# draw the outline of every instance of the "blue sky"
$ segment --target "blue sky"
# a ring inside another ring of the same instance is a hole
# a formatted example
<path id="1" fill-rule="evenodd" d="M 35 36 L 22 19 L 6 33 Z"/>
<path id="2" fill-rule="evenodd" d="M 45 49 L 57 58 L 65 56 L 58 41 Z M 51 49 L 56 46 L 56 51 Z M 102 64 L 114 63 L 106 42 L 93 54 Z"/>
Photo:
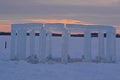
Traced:
<path id="1" fill-rule="evenodd" d="M 4 24 L 4 25 L 8 23 L 8 22 L 10 23 L 19 22 L 17 23 L 24 22 L 29 22 L 32 18 L 33 20 L 38 19 L 69 19 L 82 21 L 94 24 L 109 25 L 118 26 L 119 28 L 120 24 L 120 0 L 85 0 L 66 0 L 68 1 L 62 0 L 0 0 L 0 24 Z"/>

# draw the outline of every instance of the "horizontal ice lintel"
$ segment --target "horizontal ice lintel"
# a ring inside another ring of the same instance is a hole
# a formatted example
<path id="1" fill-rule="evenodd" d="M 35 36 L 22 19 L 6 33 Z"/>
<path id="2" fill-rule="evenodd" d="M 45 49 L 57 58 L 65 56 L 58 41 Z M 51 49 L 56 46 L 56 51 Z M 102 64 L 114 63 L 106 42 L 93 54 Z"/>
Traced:
<path id="1" fill-rule="evenodd" d="M 62 31 L 66 28 L 64 28 L 64 24 L 60 23 L 47 23 L 43 26 L 48 30 L 53 31 Z"/>
<path id="2" fill-rule="evenodd" d="M 115 28 L 111 26 L 97 25 L 87 25 L 73 24 L 67 24 L 66 26 L 69 30 L 73 31 L 71 30 L 76 31 L 74 30 L 79 31 L 83 31 L 87 30 L 92 31 L 99 31 L 97 32 L 102 31 L 104 31 L 102 32 L 106 31 L 104 32 L 111 31 L 115 30 Z"/>

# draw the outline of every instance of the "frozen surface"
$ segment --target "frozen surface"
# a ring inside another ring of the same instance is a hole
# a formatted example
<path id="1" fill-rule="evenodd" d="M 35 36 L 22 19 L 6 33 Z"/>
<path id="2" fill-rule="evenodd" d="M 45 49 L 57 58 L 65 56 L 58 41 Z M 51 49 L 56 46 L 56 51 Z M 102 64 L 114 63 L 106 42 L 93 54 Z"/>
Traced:
<path id="1" fill-rule="evenodd" d="M 114 63 L 90 63 L 76 62 L 65 64 L 53 62 L 50 62 L 42 64 L 43 63 L 36 64 L 32 64 L 28 63 L 25 61 L 9 61 L 10 49 L 10 37 L 8 36 L 0 36 L 0 80 L 120 80 L 120 53 L 119 55 L 120 49 L 120 38 L 117 38 L 116 41 L 117 62 L 118 63 L 112 64 Z M 83 53 L 83 38 L 75 37 L 74 39 L 73 36 L 70 40 L 69 49 L 70 57 L 73 58 L 80 58 Z M 52 37 L 52 53 L 53 57 L 61 57 L 61 37 Z M 98 42 L 98 38 L 92 38 L 92 52 L 93 56 L 91 57 L 95 58 L 96 55 L 97 57 L 98 51 L 98 46 L 97 48 Z M 27 45 L 28 47 L 27 51 L 27 55 L 29 55 L 29 45 Z M 5 47 L 5 40 L 7 43 L 7 48 L 3 48 Z M 38 50 L 36 46 L 36 48 L 36 55 Z M 37 36 L 36 38 L 36 44 L 37 46 Z M 27 43 L 29 43 L 29 38 L 28 41 Z"/>
<path id="2" fill-rule="evenodd" d="M 52 64 L 47 63 L 43 64 L 42 63 L 36 64 L 30 64 L 23 61 L 14 62 L 8 61 L 0 61 L 0 80 L 120 80 L 120 64 L 106 64 L 108 63 L 104 64 L 86 63 L 71 63 L 64 65 L 66 64 L 60 64 L 56 63 Z"/>

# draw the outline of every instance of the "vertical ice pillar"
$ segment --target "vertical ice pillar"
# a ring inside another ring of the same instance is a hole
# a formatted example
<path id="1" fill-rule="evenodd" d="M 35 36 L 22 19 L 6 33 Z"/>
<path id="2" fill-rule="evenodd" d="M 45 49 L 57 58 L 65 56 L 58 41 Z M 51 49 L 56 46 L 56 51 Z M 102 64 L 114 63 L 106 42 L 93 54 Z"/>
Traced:
<path id="1" fill-rule="evenodd" d="M 116 30 L 114 28 L 113 31 L 111 34 L 112 39 L 111 42 L 112 43 L 111 48 L 112 48 L 111 51 L 112 58 L 112 62 L 116 62 Z"/>
<path id="2" fill-rule="evenodd" d="M 106 49 L 106 62 L 111 62 L 115 61 L 115 53 L 116 55 L 115 48 L 115 29 L 114 31 L 110 30 L 107 32 L 106 42 L 106 46 L 107 44 Z"/>
<path id="3" fill-rule="evenodd" d="M 51 40 L 52 36 L 52 32 L 48 31 L 47 38 L 47 47 L 46 45 L 48 57 L 50 60 L 52 57 L 52 41 Z"/>
<path id="4" fill-rule="evenodd" d="M 44 27 L 41 27 L 40 34 L 40 58 L 41 62 L 45 62 L 46 58 L 46 31 Z"/>
<path id="5" fill-rule="evenodd" d="M 21 47 L 21 37 L 22 39 L 21 34 L 21 28 L 20 24 L 18 24 L 17 35 L 17 40 L 16 45 L 17 43 L 16 48 L 16 59 L 20 60 L 19 59 L 19 58 L 21 55 L 21 49 L 20 51 Z"/>
<path id="6" fill-rule="evenodd" d="M 41 35 L 40 37 L 41 33 L 40 35 L 41 29 L 39 29 L 39 33 L 38 44 L 38 57 L 40 60 L 40 56 L 41 50 L 40 52 L 41 44 Z"/>
<path id="7" fill-rule="evenodd" d="M 110 33 L 111 32 L 107 31 L 106 36 L 106 62 L 110 62 L 111 60 L 110 55 L 111 51 L 110 53 L 110 48 L 111 44 L 110 46 L 111 43 L 110 42 L 111 38 Z"/>
<path id="8" fill-rule="evenodd" d="M 13 60 L 16 58 L 16 29 L 14 24 L 12 24 L 11 27 L 11 50 L 10 59 Z"/>
<path id="9" fill-rule="evenodd" d="M 21 31 L 20 35 L 21 33 L 21 41 L 20 39 L 21 43 L 20 41 L 21 48 L 20 49 L 21 53 L 20 51 L 20 57 L 18 58 L 23 59 L 27 58 L 26 57 L 26 31 L 25 27 L 27 26 L 24 25 L 22 26 L 20 27 L 22 27 L 20 33 Z"/>
<path id="10" fill-rule="evenodd" d="M 35 54 L 35 33 L 34 29 L 31 29 L 30 36 L 30 56 L 31 56 Z"/>
<path id="11" fill-rule="evenodd" d="M 67 29 L 66 28 L 63 30 L 62 39 L 62 63 L 67 63 L 68 61 L 68 47 L 69 39 L 69 35 L 70 35 Z"/>
<path id="12" fill-rule="evenodd" d="M 99 58 L 101 62 L 103 62 L 105 57 L 104 48 L 104 33 L 100 32 L 98 33 L 99 41 Z"/>
<path id="13" fill-rule="evenodd" d="M 91 34 L 89 30 L 85 30 L 84 35 L 84 53 L 85 57 L 84 55 L 85 61 L 90 62 L 91 62 L 92 59 L 91 54 Z"/>
<path id="14" fill-rule="evenodd" d="M 116 60 L 116 52 L 115 48 L 116 50 L 115 39 L 115 30 L 114 29 L 112 30 L 107 32 L 107 39 L 106 44 L 107 42 L 106 46 L 107 44 L 106 48 L 107 46 L 106 51 L 106 56 L 107 62 L 115 62 Z"/>
<path id="15" fill-rule="evenodd" d="M 16 54 L 16 59 L 20 59 L 19 60 L 27 58 L 26 57 L 26 33 L 24 29 L 25 25 L 23 24 L 18 24 L 17 33 L 17 40 L 16 45 L 17 49 Z"/>

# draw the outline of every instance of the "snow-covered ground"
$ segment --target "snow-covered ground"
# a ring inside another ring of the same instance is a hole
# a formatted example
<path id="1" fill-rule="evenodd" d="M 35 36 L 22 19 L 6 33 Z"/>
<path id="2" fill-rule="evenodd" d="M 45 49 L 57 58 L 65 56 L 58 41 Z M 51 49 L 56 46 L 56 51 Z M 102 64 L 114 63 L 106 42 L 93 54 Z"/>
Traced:
<path id="1" fill-rule="evenodd" d="M 120 38 L 116 38 L 116 49 L 117 63 L 92 63 L 76 62 L 65 64 L 53 62 L 42 63 L 34 64 L 27 63 L 26 61 L 11 61 L 9 60 L 10 50 L 10 36 L 0 36 L 0 80 L 120 80 L 120 53 L 119 55 L 120 49 Z M 80 58 L 83 53 L 83 38 L 77 37 L 72 37 L 70 40 L 69 49 L 69 53 L 71 58 Z M 53 57 L 60 57 L 61 55 L 61 37 L 53 37 L 52 40 L 52 53 Z M 93 59 L 97 56 L 98 52 L 98 38 L 92 38 L 92 55 Z M 29 56 L 29 45 L 27 45 L 28 49 L 27 50 L 27 56 Z M 5 40 L 7 43 L 7 48 L 3 48 L 5 47 Z M 36 45 L 38 41 L 36 36 Z M 36 55 L 38 50 L 36 46 L 36 53 Z M 27 42 L 29 43 L 29 37 Z"/>

